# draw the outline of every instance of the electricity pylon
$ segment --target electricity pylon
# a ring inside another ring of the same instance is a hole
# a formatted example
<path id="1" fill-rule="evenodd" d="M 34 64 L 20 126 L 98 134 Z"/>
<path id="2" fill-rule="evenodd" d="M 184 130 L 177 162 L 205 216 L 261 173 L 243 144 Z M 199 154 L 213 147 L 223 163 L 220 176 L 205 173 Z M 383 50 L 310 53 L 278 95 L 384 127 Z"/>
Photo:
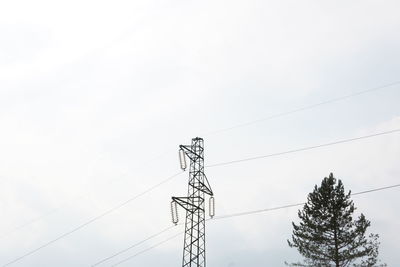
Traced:
<path id="1" fill-rule="evenodd" d="M 187 197 L 172 197 L 171 210 L 173 223 L 178 224 L 177 204 L 186 210 L 186 216 L 184 242 L 182 267 L 206 267 L 205 238 L 205 196 L 206 194 L 210 196 L 209 207 L 210 216 L 213 217 L 215 212 L 215 204 L 211 188 L 204 172 L 204 142 L 202 138 L 197 137 L 192 139 L 191 145 L 180 145 L 179 154 L 181 167 L 184 171 L 186 168 L 186 155 L 190 160 L 189 178 L 188 189 L 188 193 Z"/>

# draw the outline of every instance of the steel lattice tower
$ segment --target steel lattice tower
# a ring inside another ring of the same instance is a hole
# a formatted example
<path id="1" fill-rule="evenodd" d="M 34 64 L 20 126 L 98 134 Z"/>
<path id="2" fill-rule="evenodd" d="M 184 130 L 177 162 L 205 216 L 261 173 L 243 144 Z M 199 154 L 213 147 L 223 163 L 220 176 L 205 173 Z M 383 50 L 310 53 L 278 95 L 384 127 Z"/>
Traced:
<path id="1" fill-rule="evenodd" d="M 187 197 L 172 197 L 171 208 L 174 223 L 177 224 L 178 220 L 177 211 L 177 205 L 183 207 L 186 211 L 184 243 L 182 267 L 206 267 L 205 238 L 205 196 L 206 194 L 210 196 L 210 216 L 214 216 L 214 202 L 213 193 L 204 172 L 204 142 L 202 138 L 197 137 L 192 139 L 191 145 L 180 145 L 180 155 L 181 167 L 184 171 L 186 168 L 186 155 L 190 160 L 189 178 L 188 189 L 188 193 Z"/>

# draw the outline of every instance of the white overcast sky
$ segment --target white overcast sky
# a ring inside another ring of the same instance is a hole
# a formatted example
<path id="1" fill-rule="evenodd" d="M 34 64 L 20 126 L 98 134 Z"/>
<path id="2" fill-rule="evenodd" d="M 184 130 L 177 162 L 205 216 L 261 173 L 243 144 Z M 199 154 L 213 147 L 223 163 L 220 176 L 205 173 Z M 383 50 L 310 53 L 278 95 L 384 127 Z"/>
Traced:
<path id="1" fill-rule="evenodd" d="M 83 0 L 59 1 L 0 1 L 0 262 L 1 266 L 63 234 L 179 171 L 177 153 L 179 144 L 189 144 L 192 137 L 200 136 L 205 138 L 206 164 L 210 164 L 267 154 L 400 128 L 400 84 L 331 104 L 219 133 L 211 132 L 345 95 L 395 82 L 400 80 L 400 1 L 322 1 L 194 0 L 102 1 Z M 315 185 L 331 172 L 343 181 L 346 189 L 356 192 L 400 183 L 400 133 L 277 157 L 206 169 L 206 173 L 215 193 L 217 215 L 278 206 L 302 202 Z M 103 218 L 11 265 L 29 267 L 72 267 L 88 266 L 171 225 L 169 206 L 171 196 L 182 196 L 186 193 L 187 172 Z M 291 235 L 291 222 L 297 220 L 297 207 L 282 210 L 209 222 L 207 226 L 207 266 L 249 267 L 284 266 L 284 262 L 301 259 L 296 251 L 288 247 L 286 241 Z M 398 188 L 353 197 L 358 213 L 363 212 L 372 223 L 371 232 L 380 234 L 380 258 L 390 266 L 397 266 L 400 261 L 399 246 L 400 197 Z M 181 236 L 119 266 L 180 267 L 183 242 Z M 182 230 L 183 226 L 178 227 L 101 265 L 108 266 L 151 246 Z"/>

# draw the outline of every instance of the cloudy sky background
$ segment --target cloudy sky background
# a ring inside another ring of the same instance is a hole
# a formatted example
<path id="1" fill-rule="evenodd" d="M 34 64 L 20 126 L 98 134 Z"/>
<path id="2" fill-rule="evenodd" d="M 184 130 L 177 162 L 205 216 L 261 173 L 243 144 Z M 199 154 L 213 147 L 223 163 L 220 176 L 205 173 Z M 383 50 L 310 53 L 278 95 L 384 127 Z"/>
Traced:
<path id="1" fill-rule="evenodd" d="M 400 128 L 400 84 L 316 108 L 226 131 L 215 131 L 345 95 L 400 81 L 400 25 L 398 1 L 336 1 L 331 3 L 318 1 L 87 1 L 4 1 L 0 3 L 0 266 L 63 234 L 180 171 L 177 156 L 178 144 L 189 144 L 192 137 L 200 136 L 205 138 L 206 165 L 267 154 Z M 343 181 L 346 188 L 356 192 L 399 183 L 400 134 L 394 134 L 283 156 L 205 169 L 216 196 L 216 212 L 220 215 L 302 202 L 315 185 L 331 172 Z M 10 266 L 89 266 L 171 225 L 169 205 L 171 196 L 186 195 L 187 177 L 185 173 L 116 211 Z M 207 226 L 207 250 L 208 266 L 284 266 L 284 262 L 301 259 L 295 250 L 288 248 L 286 241 L 291 236 L 291 221 L 296 220 L 297 207 L 260 214 L 210 221 Z M 354 197 L 355 205 L 373 222 L 370 231 L 381 235 L 380 259 L 394 267 L 399 261 L 399 190 L 393 189 Z M 119 266 L 180 266 L 183 241 L 181 236 Z M 109 266 L 183 230 L 183 225 L 177 227 L 99 266 Z"/>

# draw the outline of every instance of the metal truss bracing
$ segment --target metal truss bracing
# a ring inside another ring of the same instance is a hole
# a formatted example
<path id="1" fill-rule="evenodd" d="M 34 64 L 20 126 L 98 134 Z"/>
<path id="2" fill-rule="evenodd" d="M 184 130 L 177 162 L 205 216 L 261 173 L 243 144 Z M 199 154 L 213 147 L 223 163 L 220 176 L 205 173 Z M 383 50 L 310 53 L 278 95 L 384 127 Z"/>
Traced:
<path id="1" fill-rule="evenodd" d="M 184 243 L 182 267 L 206 267 L 205 234 L 205 194 L 213 196 L 213 193 L 204 172 L 204 142 L 202 138 L 197 137 L 192 139 L 191 145 L 185 146 L 181 145 L 180 148 L 190 160 L 188 191 L 187 197 L 172 197 L 173 201 L 186 210 L 185 232 L 184 237 Z"/>

